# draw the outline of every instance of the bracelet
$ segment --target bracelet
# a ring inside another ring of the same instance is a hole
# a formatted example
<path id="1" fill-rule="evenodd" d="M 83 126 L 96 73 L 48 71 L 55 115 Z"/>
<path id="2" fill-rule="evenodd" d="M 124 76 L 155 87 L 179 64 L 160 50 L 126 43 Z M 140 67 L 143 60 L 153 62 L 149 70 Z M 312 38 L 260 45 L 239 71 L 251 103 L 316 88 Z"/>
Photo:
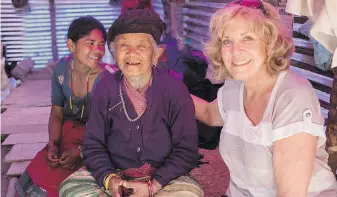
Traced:
<path id="1" fill-rule="evenodd" d="M 147 181 L 149 193 L 149 197 L 153 197 L 152 184 L 151 180 L 149 180 Z"/>
<path id="2" fill-rule="evenodd" d="M 106 190 L 109 190 L 109 182 L 111 178 L 117 176 L 116 174 L 112 173 L 110 173 L 110 174 L 105 177 L 107 178 L 104 178 L 104 186 Z"/>
<path id="3" fill-rule="evenodd" d="M 84 158 L 82 151 L 82 146 L 80 145 L 78 145 L 78 149 L 80 153 L 80 158 L 84 159 L 82 158 Z"/>

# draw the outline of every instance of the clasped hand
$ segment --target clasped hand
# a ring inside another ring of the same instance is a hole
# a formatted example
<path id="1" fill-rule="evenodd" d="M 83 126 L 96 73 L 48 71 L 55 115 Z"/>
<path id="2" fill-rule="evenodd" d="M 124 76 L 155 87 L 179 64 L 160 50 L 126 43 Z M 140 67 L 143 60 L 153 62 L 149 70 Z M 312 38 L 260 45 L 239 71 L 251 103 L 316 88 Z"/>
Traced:
<path id="1" fill-rule="evenodd" d="M 127 196 L 131 197 L 149 197 L 150 195 L 149 186 L 147 182 L 133 181 L 125 181 L 118 177 L 112 177 L 109 182 L 109 190 L 113 197 L 122 197 L 122 188 L 131 189 L 133 193 Z M 153 179 L 152 181 L 151 188 L 152 195 L 156 194 L 162 187 L 159 182 Z"/>
<path id="2" fill-rule="evenodd" d="M 60 156 L 59 149 L 57 146 L 52 146 L 48 149 L 47 154 L 47 160 L 50 166 L 53 167 L 61 167 L 68 170 L 74 170 L 79 163 L 81 162 L 80 153 L 78 149 L 76 148 L 70 149 L 66 151 L 62 152 L 62 153 Z"/>
<path id="3" fill-rule="evenodd" d="M 133 193 L 128 197 L 149 197 L 149 190 L 148 185 L 146 182 L 132 181 L 126 181 L 121 179 L 117 177 L 112 177 L 109 182 L 109 190 L 112 196 L 117 197 L 122 197 L 122 190 L 123 186 L 125 188 L 132 189 L 133 191 Z"/>

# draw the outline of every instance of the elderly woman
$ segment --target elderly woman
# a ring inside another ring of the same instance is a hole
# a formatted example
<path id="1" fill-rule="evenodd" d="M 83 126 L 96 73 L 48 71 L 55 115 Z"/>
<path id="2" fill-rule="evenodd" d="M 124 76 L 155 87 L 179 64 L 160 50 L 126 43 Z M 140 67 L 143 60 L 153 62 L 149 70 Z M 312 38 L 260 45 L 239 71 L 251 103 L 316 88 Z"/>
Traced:
<path id="1" fill-rule="evenodd" d="M 136 197 L 161 196 L 175 196 L 179 197 L 198 196 L 203 196 L 203 192 L 197 182 L 187 175 L 196 166 L 198 158 L 198 147 L 196 122 L 194 116 L 194 105 L 186 87 L 179 81 L 171 77 L 168 71 L 156 68 L 157 61 L 162 51 L 158 46 L 163 29 L 163 24 L 159 16 L 149 9 L 144 10 L 130 10 L 120 15 L 110 28 L 108 34 L 109 45 L 120 71 L 113 74 L 106 73 L 98 85 L 92 103 L 90 118 L 84 136 L 83 149 L 84 161 L 86 168 L 82 168 L 67 178 L 61 185 L 59 195 L 63 197 L 70 196 L 111 196 L 115 197 L 128 196 Z"/>
<path id="2" fill-rule="evenodd" d="M 52 104 L 48 128 L 49 136 L 49 141 L 46 147 L 41 150 L 35 157 L 17 182 L 15 188 L 18 196 L 26 197 L 29 196 L 40 197 L 44 196 L 53 197 L 58 197 L 58 189 L 63 180 L 78 169 L 83 166 L 82 160 L 79 148 L 82 143 L 82 138 L 89 115 L 89 105 L 91 98 L 91 93 L 100 78 L 103 69 L 101 67 L 101 60 L 105 53 L 106 33 L 104 26 L 96 19 L 90 16 L 84 16 L 76 19 L 70 24 L 67 35 L 67 46 L 72 56 L 64 57 L 56 64 L 51 81 L 52 86 L 51 99 Z"/>
<path id="3" fill-rule="evenodd" d="M 193 96 L 197 119 L 209 125 L 218 126 L 223 126 L 219 148 L 222 157 L 230 172 L 230 185 L 226 195 L 234 197 L 319 197 L 337 197 L 337 185 L 333 174 L 327 164 L 328 155 L 325 148 L 324 120 L 321 114 L 319 102 L 311 85 L 306 79 L 289 70 L 290 57 L 293 51 L 292 39 L 281 20 L 276 10 L 269 4 L 256 0 L 241 0 L 235 1 L 224 8 L 217 11 L 210 21 L 210 40 L 206 44 L 205 50 L 208 57 L 214 66 L 218 79 L 227 79 L 223 87 L 219 89 L 217 99 L 210 103 Z"/>

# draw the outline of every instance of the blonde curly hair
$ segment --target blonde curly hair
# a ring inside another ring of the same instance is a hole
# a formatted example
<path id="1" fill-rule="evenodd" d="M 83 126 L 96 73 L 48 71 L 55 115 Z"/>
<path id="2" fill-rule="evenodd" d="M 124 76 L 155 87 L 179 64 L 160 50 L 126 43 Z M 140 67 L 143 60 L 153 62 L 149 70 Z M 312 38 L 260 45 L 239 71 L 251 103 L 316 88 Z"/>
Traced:
<path id="1" fill-rule="evenodd" d="M 276 74 L 283 70 L 289 69 L 290 58 L 294 50 L 294 47 L 291 32 L 286 27 L 276 9 L 271 5 L 264 2 L 263 4 L 266 11 L 265 15 L 261 10 L 238 5 L 233 5 L 217 10 L 211 19 L 209 28 L 210 38 L 205 44 L 204 51 L 210 62 L 214 68 L 215 77 L 218 81 L 232 77 L 225 67 L 221 54 L 222 40 L 224 31 L 229 22 L 237 19 L 241 17 L 251 25 L 253 32 L 257 34 L 266 44 L 266 58 L 265 62 L 267 66 L 267 69 L 270 74 Z"/>

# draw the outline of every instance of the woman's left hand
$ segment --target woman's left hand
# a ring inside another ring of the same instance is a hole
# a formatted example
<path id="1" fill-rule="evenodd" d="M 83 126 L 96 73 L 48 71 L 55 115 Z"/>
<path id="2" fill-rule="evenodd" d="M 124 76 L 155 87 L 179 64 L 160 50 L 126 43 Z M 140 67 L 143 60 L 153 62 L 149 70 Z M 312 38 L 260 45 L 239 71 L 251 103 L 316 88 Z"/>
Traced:
<path id="1" fill-rule="evenodd" d="M 133 194 L 132 194 L 128 197 L 149 197 L 149 190 L 147 182 L 131 181 L 123 181 L 123 187 L 128 188 L 132 188 L 133 190 Z"/>
<path id="2" fill-rule="evenodd" d="M 63 152 L 61 155 L 59 162 L 62 168 L 64 168 L 70 170 L 74 170 L 79 163 L 81 162 L 80 153 L 78 149 L 77 148 L 73 148 Z"/>

